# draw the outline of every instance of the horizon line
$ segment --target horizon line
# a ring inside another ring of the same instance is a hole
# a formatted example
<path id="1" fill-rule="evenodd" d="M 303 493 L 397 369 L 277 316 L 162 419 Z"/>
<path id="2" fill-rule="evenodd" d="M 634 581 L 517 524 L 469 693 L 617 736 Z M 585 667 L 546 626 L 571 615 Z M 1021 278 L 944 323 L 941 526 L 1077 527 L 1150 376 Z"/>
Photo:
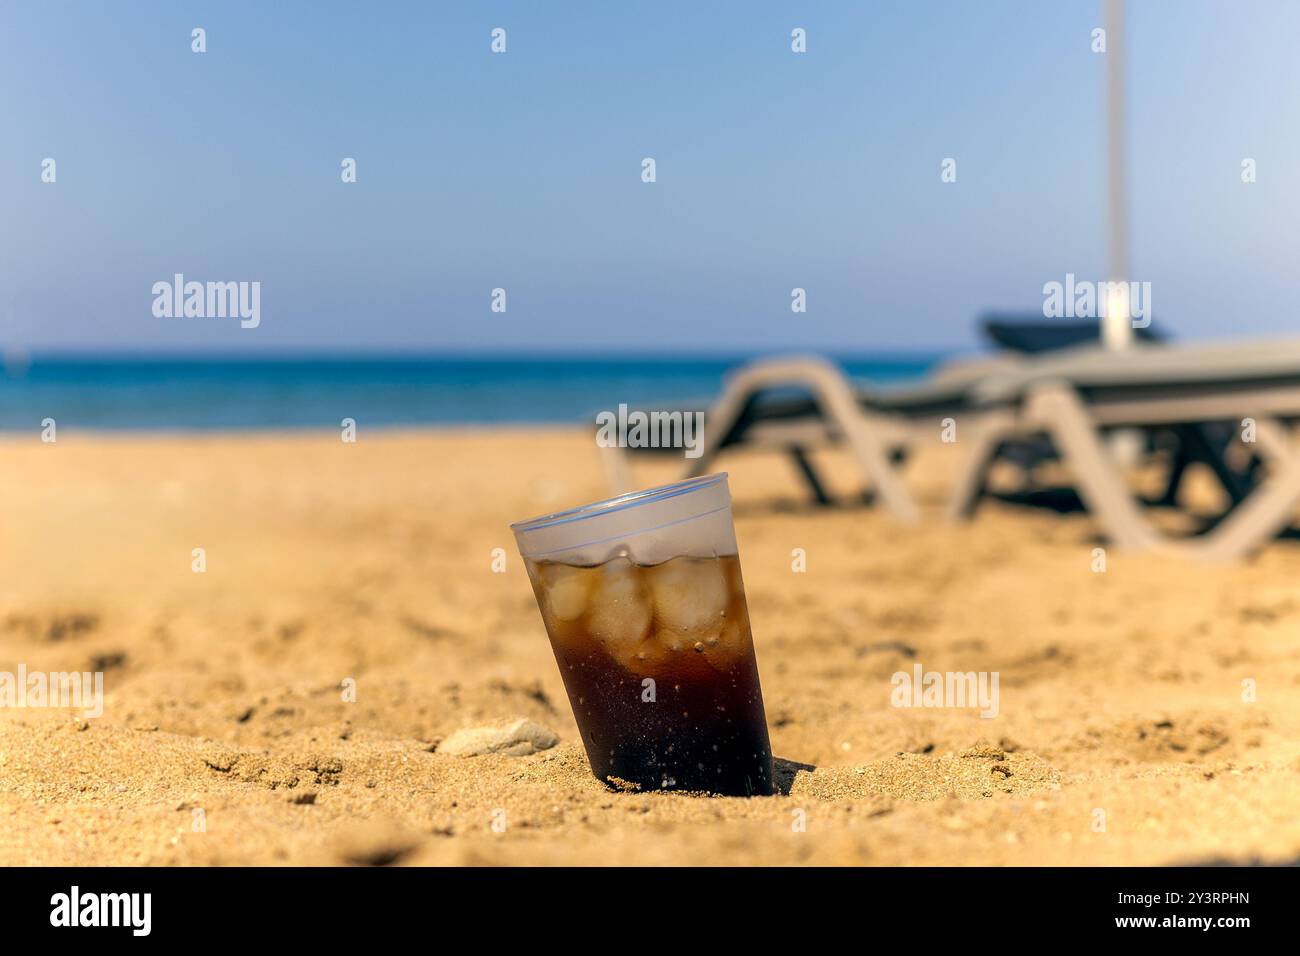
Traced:
<path id="1" fill-rule="evenodd" d="M 745 360 L 771 356 L 816 354 L 844 360 L 930 360 L 977 351 L 969 347 L 952 346 L 945 348 L 893 348 L 871 349 L 811 348 L 702 349 L 690 351 L 680 350 L 586 349 L 489 350 L 485 349 L 420 350 L 378 349 L 261 349 L 251 352 L 227 350 L 179 349 L 172 350 L 4 349 L 1 353 L 5 365 L 15 361 L 38 362 L 60 361 L 95 362 L 146 361 L 228 362 L 319 361 L 323 362 L 408 361 L 642 361 L 653 362 Z"/>

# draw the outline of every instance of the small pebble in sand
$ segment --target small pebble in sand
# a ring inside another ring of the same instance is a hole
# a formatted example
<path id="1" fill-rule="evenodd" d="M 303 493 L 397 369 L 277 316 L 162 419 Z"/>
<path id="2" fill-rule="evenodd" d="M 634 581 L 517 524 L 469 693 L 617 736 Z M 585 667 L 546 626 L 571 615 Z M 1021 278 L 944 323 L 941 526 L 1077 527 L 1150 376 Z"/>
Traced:
<path id="1" fill-rule="evenodd" d="M 437 753 L 466 757 L 494 753 L 516 756 L 524 756 L 554 747 L 558 742 L 558 736 L 550 730 L 526 718 L 518 718 L 494 724 L 459 730 L 453 733 L 437 747 Z"/>

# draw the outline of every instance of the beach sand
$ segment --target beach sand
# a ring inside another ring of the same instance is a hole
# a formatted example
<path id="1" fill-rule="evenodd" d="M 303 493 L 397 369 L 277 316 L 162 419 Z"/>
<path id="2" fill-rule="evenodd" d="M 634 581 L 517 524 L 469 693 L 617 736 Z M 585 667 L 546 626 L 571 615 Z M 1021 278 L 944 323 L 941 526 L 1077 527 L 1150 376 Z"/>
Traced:
<path id="1" fill-rule="evenodd" d="M 197 437 L 80 434 L 68 429 L 53 446 L 25 436 L 0 440 L 0 671 L 103 671 L 106 711 L 96 720 L 53 709 L 0 709 L 0 864 L 1159 864 L 1300 859 L 1300 543 L 1282 540 L 1239 567 L 1207 567 L 1146 555 L 1109 553 L 1105 573 L 1092 571 L 1095 525 L 1085 514 L 1062 515 L 992 502 L 960 528 L 937 520 L 957 450 L 930 448 L 908 472 L 928 520 L 905 530 L 877 508 L 807 506 L 787 460 L 750 456 L 729 460 L 739 545 L 782 796 L 748 799 L 612 792 L 593 778 L 508 523 L 606 496 L 594 446 L 577 430 L 363 433 L 353 446 L 328 433 Z M 928 671 L 997 671 L 1000 713 L 891 706 L 891 676 L 920 664 Z M 559 735 L 559 745 L 529 756 L 448 756 L 437 745 L 457 729 L 525 716 Z M 847 461 L 826 460 L 837 489 L 854 487 Z M 646 486 L 672 477 L 665 464 L 640 470 Z M 792 549 L 806 550 L 807 572 L 791 572 Z M 206 573 L 192 572 L 192 549 L 206 549 Z M 493 571 L 494 548 L 507 556 L 504 574 Z M 1243 700 L 1243 681 L 1254 681 L 1256 700 Z"/>

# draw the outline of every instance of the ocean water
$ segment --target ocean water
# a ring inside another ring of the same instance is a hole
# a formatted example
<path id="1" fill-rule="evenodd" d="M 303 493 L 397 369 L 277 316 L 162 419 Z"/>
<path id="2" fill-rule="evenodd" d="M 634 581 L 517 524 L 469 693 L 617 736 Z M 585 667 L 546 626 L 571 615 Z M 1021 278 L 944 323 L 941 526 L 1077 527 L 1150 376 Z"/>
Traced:
<path id="1" fill-rule="evenodd" d="M 9 361 L 0 372 L 0 431 L 37 431 L 43 419 L 53 418 L 61 429 L 153 429 L 172 430 L 336 428 L 345 416 L 366 427 L 466 424 L 578 423 L 622 402 L 646 408 L 703 407 L 718 393 L 725 372 L 743 363 L 744 358 L 454 357 L 213 359 L 209 358 L 79 358 L 38 356 L 22 362 Z M 857 380 L 880 385 L 922 377 L 938 360 L 938 356 L 840 357 L 846 372 Z"/>

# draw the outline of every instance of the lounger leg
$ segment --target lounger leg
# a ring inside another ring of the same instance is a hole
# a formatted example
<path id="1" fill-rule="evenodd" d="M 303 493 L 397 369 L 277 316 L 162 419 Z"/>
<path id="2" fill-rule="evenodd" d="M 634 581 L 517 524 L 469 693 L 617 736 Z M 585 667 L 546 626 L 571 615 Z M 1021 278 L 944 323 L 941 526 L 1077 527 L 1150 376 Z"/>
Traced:
<path id="1" fill-rule="evenodd" d="M 1155 546 L 1158 538 L 1145 519 L 1125 484 L 1116 464 L 1109 454 L 1083 404 L 1072 389 L 1062 383 L 1040 386 L 1027 400 L 1026 414 L 1030 420 L 1049 431 L 1072 473 L 1081 498 L 1114 544 L 1121 549 L 1141 549 Z"/>
<path id="2" fill-rule="evenodd" d="M 604 468 L 607 483 L 612 495 L 618 495 L 633 490 L 632 477 L 630 463 L 625 449 L 615 446 L 611 446 L 600 449 L 602 464 Z"/>
<path id="3" fill-rule="evenodd" d="M 707 473 L 720 451 L 718 438 L 719 432 L 709 432 L 706 425 L 706 430 L 701 440 L 701 454 L 695 458 L 687 458 L 686 463 L 681 473 L 681 480 L 699 477 Z"/>
<path id="4" fill-rule="evenodd" d="M 792 457 L 802 476 L 809 486 L 817 503 L 821 505 L 830 505 L 832 500 L 805 450 L 800 446 L 791 446 L 789 450 Z"/>
<path id="5" fill-rule="evenodd" d="M 950 521 L 966 520 L 972 517 L 986 488 L 988 474 L 1013 424 L 1011 416 L 1003 413 L 990 413 L 981 416 L 975 423 L 967 428 L 967 435 L 974 435 L 966 444 L 966 449 L 956 485 L 949 499 L 945 517 Z"/>
<path id="6" fill-rule="evenodd" d="M 919 513 L 891 463 L 885 441 L 865 418 L 853 392 L 841 373 L 827 361 L 810 357 L 757 362 L 738 372 L 727 384 L 722 396 L 706 416 L 702 456 L 687 465 L 687 477 L 703 474 L 709 462 L 726 443 L 752 397 L 764 389 L 781 385 L 800 384 L 811 390 L 823 415 L 840 431 L 872 487 L 897 519 L 908 524 L 919 520 Z"/>
<path id="7" fill-rule="evenodd" d="M 1231 512 L 1212 532 L 1190 546 L 1196 556 L 1209 560 L 1222 561 L 1236 560 L 1261 546 L 1287 527 L 1294 520 L 1300 501 L 1300 456 L 1292 445 L 1286 428 L 1275 420 L 1257 419 L 1257 439 L 1260 451 L 1274 472 L 1249 498 Z"/>
<path id="8" fill-rule="evenodd" d="M 747 368 L 726 383 L 723 393 L 705 415 L 703 432 L 700 439 L 701 454 L 697 458 L 688 459 L 682 473 L 683 480 L 706 474 L 713 461 L 730 438 L 737 423 L 750 401 L 763 385 L 761 376 L 754 376 L 752 369 Z"/>
<path id="9" fill-rule="evenodd" d="M 832 369 L 823 367 L 814 371 L 813 379 L 818 403 L 840 429 L 870 484 L 897 520 L 910 525 L 919 521 L 919 513 L 891 460 L 891 455 L 880 435 L 865 418 L 851 390 L 840 374 Z"/>
<path id="10" fill-rule="evenodd" d="M 1190 461 L 1190 457 L 1184 428 L 1174 429 L 1178 439 L 1177 448 L 1174 450 L 1169 473 L 1166 480 L 1166 488 L 1157 503 L 1169 506 L 1176 506 L 1178 493 Z"/>
<path id="11" fill-rule="evenodd" d="M 1235 506 L 1243 501 L 1251 491 L 1249 478 L 1232 470 L 1225 459 L 1222 449 L 1215 446 L 1202 424 L 1187 424 L 1174 429 L 1180 443 L 1161 503 L 1172 505 L 1176 503 L 1177 493 L 1188 464 L 1193 461 L 1201 461 L 1211 469 Z"/>

